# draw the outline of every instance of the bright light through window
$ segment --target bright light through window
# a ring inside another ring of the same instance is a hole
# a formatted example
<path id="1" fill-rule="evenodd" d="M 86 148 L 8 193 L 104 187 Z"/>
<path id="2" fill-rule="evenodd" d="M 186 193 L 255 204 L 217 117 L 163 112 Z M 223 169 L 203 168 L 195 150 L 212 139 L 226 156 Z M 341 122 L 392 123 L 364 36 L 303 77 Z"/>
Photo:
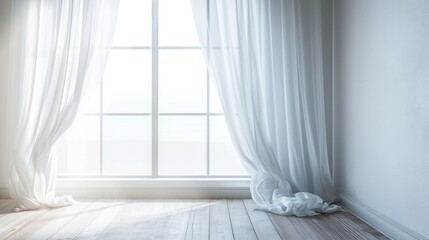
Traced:
<path id="1" fill-rule="evenodd" d="M 193 20 L 190 0 L 121 0 L 116 30 L 112 48 L 102 83 L 94 93 L 92 100 L 83 104 L 84 110 L 57 145 L 56 155 L 58 159 L 60 176 L 102 176 L 175 177 L 179 176 L 200 177 L 232 177 L 247 176 L 231 143 L 217 92 L 209 78 Z"/>

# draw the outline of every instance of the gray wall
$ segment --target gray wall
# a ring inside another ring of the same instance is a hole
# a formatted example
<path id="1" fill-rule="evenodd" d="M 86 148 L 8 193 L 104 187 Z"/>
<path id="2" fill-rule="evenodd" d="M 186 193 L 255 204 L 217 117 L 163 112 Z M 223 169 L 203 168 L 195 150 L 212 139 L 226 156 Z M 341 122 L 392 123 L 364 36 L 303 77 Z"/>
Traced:
<path id="1" fill-rule="evenodd" d="M 333 118 L 332 120 L 333 112 L 333 71 L 332 73 L 333 67 L 333 30 L 332 12 L 333 6 L 333 0 L 322 0 L 322 24 L 323 58 L 324 68 L 323 66 L 324 76 L 324 82 L 325 104 L 325 115 L 327 131 L 328 158 L 329 159 L 331 174 L 333 171 L 332 167 L 333 153 L 332 154 L 333 147 Z"/>
<path id="2" fill-rule="evenodd" d="M 10 25 L 10 6 L 11 0 L 0 0 L 0 189 L 7 187 L 7 164 L 6 153 L 7 155 L 6 142 L 7 144 L 6 138 L 7 134 L 6 133 L 6 116 L 7 90 L 8 68 L 9 35 Z"/>
<path id="3" fill-rule="evenodd" d="M 334 41 L 335 50 L 334 59 L 334 100 L 335 104 L 334 123 L 335 134 L 334 141 L 335 180 L 338 191 L 347 199 L 361 210 L 372 211 L 382 219 L 389 221 L 398 227 L 417 234 L 413 237 L 429 237 L 428 219 L 429 213 L 428 205 L 429 201 L 429 0 L 335 0 Z M 374 225 L 387 232 L 397 239 L 404 239 L 379 222 L 373 221 Z"/>

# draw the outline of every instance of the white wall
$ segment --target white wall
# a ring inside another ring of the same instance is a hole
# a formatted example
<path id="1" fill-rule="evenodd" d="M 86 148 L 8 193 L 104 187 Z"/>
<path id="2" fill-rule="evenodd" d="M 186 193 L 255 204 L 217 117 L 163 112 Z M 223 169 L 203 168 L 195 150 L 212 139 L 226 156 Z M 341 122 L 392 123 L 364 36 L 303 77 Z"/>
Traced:
<path id="1" fill-rule="evenodd" d="M 7 187 L 7 162 L 6 155 L 7 151 L 6 146 L 6 113 L 7 91 L 8 65 L 9 36 L 10 24 L 10 6 L 11 0 L 0 0 L 0 189 Z"/>
<path id="2" fill-rule="evenodd" d="M 338 191 L 344 196 L 344 203 L 384 232 L 396 239 L 417 238 L 429 238 L 429 93 L 429 0 L 336 0 L 334 4 L 335 8 L 334 33 L 334 67 L 334 100 L 335 104 L 334 123 L 335 134 L 334 141 L 335 180 Z"/>

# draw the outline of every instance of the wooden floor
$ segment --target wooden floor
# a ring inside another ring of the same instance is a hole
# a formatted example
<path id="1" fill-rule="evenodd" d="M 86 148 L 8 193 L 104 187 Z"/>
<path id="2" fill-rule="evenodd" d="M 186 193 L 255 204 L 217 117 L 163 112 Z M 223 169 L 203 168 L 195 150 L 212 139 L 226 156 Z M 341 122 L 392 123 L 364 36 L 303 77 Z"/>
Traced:
<path id="1" fill-rule="evenodd" d="M 348 239 L 388 239 L 381 234 L 352 215 L 347 212 L 320 215 L 308 218 L 286 217 L 252 210 L 255 206 L 252 200 L 238 200 L 83 200 L 78 204 L 68 207 L 35 211 L 13 212 L 14 204 L 9 200 L 0 200 L 0 239 L 199 239 L 241 239 L 245 240 L 260 239 L 274 240 L 279 239 Z"/>

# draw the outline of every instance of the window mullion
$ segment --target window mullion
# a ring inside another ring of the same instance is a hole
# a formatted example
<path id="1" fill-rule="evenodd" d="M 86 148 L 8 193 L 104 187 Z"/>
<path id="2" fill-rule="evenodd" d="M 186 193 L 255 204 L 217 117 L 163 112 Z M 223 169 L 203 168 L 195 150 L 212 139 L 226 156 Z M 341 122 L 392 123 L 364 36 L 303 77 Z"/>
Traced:
<path id="1" fill-rule="evenodd" d="M 210 78 L 208 68 L 207 66 L 207 74 L 206 78 L 207 84 L 207 111 L 207 176 L 210 176 Z M 209 33 L 207 28 L 206 33 L 206 49 L 207 59 L 209 59 Z M 209 25 L 210 23 L 209 10 L 210 0 L 207 0 L 207 21 Z M 202 50 L 204 51 L 203 47 Z"/>
<path id="2" fill-rule="evenodd" d="M 158 112 L 159 114 L 158 105 L 158 45 L 158 0 L 152 0 L 152 177 L 158 177 Z"/>
<path id="3" fill-rule="evenodd" d="M 99 109 L 100 113 L 99 119 L 100 125 L 100 134 L 99 139 L 100 143 L 99 147 L 100 153 L 100 161 L 99 159 L 100 173 L 99 171 L 100 176 L 103 176 L 103 145 L 104 141 L 103 136 L 103 98 L 103 93 L 104 89 L 103 86 L 104 78 L 100 83 L 99 92 L 100 90 L 100 95 L 99 99 L 100 99 Z"/>

